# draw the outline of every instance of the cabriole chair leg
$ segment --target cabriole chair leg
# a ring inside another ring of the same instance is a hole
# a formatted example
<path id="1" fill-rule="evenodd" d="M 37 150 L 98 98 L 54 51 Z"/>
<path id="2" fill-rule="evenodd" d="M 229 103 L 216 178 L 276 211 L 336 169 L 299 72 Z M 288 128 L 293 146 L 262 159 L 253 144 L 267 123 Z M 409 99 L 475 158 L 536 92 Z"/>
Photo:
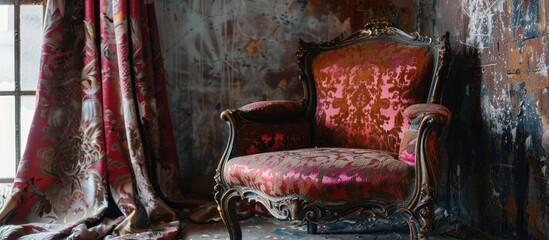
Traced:
<path id="1" fill-rule="evenodd" d="M 418 212 L 416 208 L 416 214 L 411 214 L 412 211 L 403 213 L 403 216 L 407 223 L 409 228 L 410 234 L 410 239 L 426 240 L 431 231 L 434 217 L 433 216 L 432 209 L 434 209 L 434 204 L 431 202 L 427 202 Z M 417 216 L 421 214 L 423 217 Z"/>
<path id="2" fill-rule="evenodd" d="M 236 203 L 240 198 L 240 197 L 236 191 L 229 190 L 222 196 L 219 203 L 218 210 L 222 219 L 222 220 L 227 228 L 231 240 L 242 240 L 242 235 L 241 228 L 239 223 L 237 214 Z"/>
<path id="3" fill-rule="evenodd" d="M 406 221 L 408 225 L 410 233 L 410 239 L 417 240 L 426 240 L 426 239 L 422 233 L 421 235 L 420 227 L 416 222 L 410 219 L 406 218 Z"/>

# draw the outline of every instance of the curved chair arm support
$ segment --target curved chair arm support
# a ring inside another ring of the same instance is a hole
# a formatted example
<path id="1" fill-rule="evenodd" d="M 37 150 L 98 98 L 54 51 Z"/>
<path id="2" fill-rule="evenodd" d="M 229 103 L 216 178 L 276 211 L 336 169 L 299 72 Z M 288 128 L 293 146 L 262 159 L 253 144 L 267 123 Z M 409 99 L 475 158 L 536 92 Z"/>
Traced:
<path id="1" fill-rule="evenodd" d="M 419 104 L 411 106 L 405 110 L 405 116 L 411 120 L 411 128 L 417 130 L 417 136 L 415 148 L 415 187 L 407 204 L 406 209 L 402 209 L 408 221 L 415 224 L 409 224 L 411 233 L 419 234 L 415 236 L 423 236 L 431 231 L 434 214 L 434 206 L 438 180 L 438 138 L 442 129 L 448 125 L 451 118 L 450 112 L 446 107 L 436 104 Z"/>
<path id="2" fill-rule="evenodd" d="M 415 195 L 419 194 L 419 191 L 422 186 L 428 185 L 435 188 L 438 180 L 438 137 L 440 134 L 441 130 L 449 124 L 451 117 L 451 113 L 449 109 L 439 104 L 416 104 L 407 108 L 404 112 L 405 116 L 410 120 L 412 131 L 417 131 L 415 149 L 415 166 L 416 186 Z"/>
<path id="3" fill-rule="evenodd" d="M 414 121 L 419 122 L 416 147 L 416 184 L 417 187 L 424 186 L 427 184 L 436 190 L 438 179 L 438 167 L 439 163 L 438 154 L 438 138 L 443 128 L 447 126 L 451 118 L 450 111 L 445 107 L 441 105 L 431 104 L 427 105 L 435 105 L 436 108 L 423 109 L 422 113 L 415 115 Z M 416 193 L 419 193 L 418 189 L 416 187 Z"/>

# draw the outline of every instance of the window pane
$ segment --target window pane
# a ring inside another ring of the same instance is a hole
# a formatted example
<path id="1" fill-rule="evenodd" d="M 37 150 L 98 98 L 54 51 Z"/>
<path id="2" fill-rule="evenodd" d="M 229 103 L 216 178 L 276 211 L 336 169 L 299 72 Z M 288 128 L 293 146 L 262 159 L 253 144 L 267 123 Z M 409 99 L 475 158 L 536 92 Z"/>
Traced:
<path id="1" fill-rule="evenodd" d="M 13 5 L 0 5 L 0 72 L 0 90 L 4 90 L 13 91 L 14 89 L 14 25 L 13 21 L 14 15 L 14 9 Z"/>
<path id="2" fill-rule="evenodd" d="M 26 145 L 30 128 L 31 126 L 32 121 L 34 112 L 36 106 L 35 105 L 36 101 L 35 100 L 36 96 L 21 96 L 21 151 L 21 157 L 24 152 Z"/>
<path id="3" fill-rule="evenodd" d="M 0 178 L 15 178 L 15 104 L 13 96 L 0 96 L 0 108 L 2 112 L 2 116 L 0 118 L 0 137 L 0 167 Z"/>
<path id="4" fill-rule="evenodd" d="M 20 25 L 21 33 L 21 70 L 20 68 L 21 76 L 21 90 L 36 90 L 38 78 L 41 49 L 43 26 L 43 6 L 39 5 L 23 5 L 20 9 L 20 13 L 21 21 Z"/>

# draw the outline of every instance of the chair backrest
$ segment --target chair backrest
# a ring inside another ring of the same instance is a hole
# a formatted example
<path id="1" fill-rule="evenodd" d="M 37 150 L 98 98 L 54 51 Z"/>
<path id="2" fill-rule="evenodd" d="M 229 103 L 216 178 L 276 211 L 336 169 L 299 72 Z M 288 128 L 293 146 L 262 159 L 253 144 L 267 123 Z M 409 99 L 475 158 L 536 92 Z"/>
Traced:
<path id="1" fill-rule="evenodd" d="M 403 115 L 404 108 L 417 103 L 439 103 L 441 96 L 441 74 L 445 75 L 448 69 L 449 51 L 446 38 L 433 39 L 421 36 L 417 33 L 409 35 L 394 27 L 392 23 L 384 20 L 375 20 L 366 24 L 364 28 L 347 37 L 339 37 L 327 43 L 318 43 L 300 41 L 300 46 L 297 52 L 298 62 L 302 71 L 301 77 L 304 83 L 306 94 L 305 101 L 309 108 L 309 116 L 314 122 L 312 132 L 315 146 L 326 147 L 367 148 L 397 153 L 403 134 L 410 126 Z"/>

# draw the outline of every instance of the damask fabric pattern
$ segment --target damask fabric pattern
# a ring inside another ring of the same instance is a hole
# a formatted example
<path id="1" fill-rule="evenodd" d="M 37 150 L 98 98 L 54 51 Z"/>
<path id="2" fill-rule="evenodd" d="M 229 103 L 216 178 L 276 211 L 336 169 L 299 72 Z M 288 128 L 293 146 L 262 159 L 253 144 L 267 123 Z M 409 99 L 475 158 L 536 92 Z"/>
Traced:
<path id="1" fill-rule="evenodd" d="M 338 201 L 376 197 L 387 199 L 404 199 L 408 193 L 411 179 L 413 175 L 413 168 L 397 159 L 395 155 L 387 152 L 373 150 L 342 148 L 307 148 L 298 150 L 269 152 L 234 158 L 227 162 L 224 174 L 226 183 L 232 187 L 247 187 L 258 190 L 272 197 L 279 197 L 297 194 L 316 200 Z"/>
<path id="2" fill-rule="evenodd" d="M 315 121 L 318 146 L 330 146 L 374 149 L 397 153 L 403 133 L 410 126 L 402 114 L 405 108 L 413 104 L 425 101 L 432 68 L 432 54 L 427 48 L 419 46 L 408 46 L 390 41 L 371 41 L 339 49 L 322 52 L 313 60 L 312 69 L 315 79 L 317 98 Z"/>
<path id="3" fill-rule="evenodd" d="M 238 141 L 231 157 L 240 156 L 272 151 L 288 150 L 308 147 L 310 143 L 309 134 L 309 126 L 303 117 L 303 107 L 299 102 L 284 100 L 278 100 L 274 101 L 263 101 L 248 104 L 238 109 L 233 116 L 239 118 L 237 131 Z"/>
<path id="4" fill-rule="evenodd" d="M 153 1 L 115 0 L 79 1 L 48 1 L 47 6 L 37 98 L 37 106 L 28 142 L 16 176 L 11 196 L 0 212 L 0 239 L 10 239 L 25 235 L 25 239 L 98 239 L 103 237 L 124 239 L 161 238 L 174 239 L 180 230 L 176 214 L 164 200 L 175 201 L 180 199 L 178 168 L 171 123 L 167 106 L 166 91 L 162 60 L 159 50 Z"/>
<path id="5" fill-rule="evenodd" d="M 399 151 L 399 160 L 400 160 L 405 163 L 412 166 L 415 166 L 416 154 L 415 149 L 417 141 L 417 137 L 418 131 L 413 129 L 411 129 L 404 132 Z"/>
<path id="6" fill-rule="evenodd" d="M 302 120 L 299 120 L 273 123 L 262 123 L 247 121 L 240 121 L 240 128 L 237 130 L 239 135 L 235 149 L 234 149 L 231 157 L 241 156 L 272 151 L 290 150 L 309 147 L 310 146 L 309 131 L 309 124 Z"/>

